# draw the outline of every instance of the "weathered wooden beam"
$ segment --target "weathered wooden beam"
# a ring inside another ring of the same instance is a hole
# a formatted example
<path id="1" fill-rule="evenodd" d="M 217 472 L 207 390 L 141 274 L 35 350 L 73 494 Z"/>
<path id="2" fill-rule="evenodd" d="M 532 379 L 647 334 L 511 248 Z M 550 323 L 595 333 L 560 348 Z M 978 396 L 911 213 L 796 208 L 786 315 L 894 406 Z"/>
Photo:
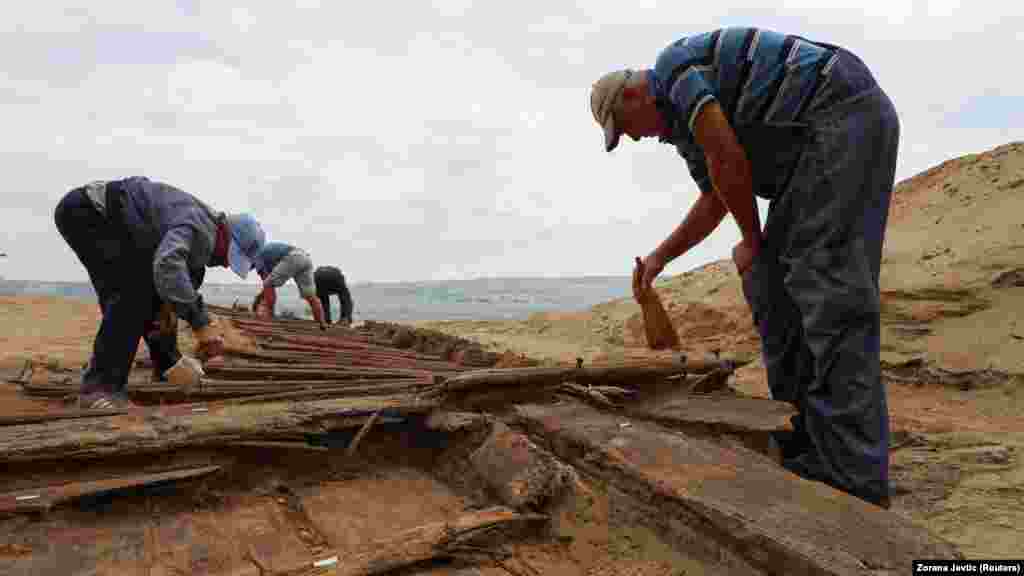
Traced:
<path id="1" fill-rule="evenodd" d="M 766 434 L 791 428 L 790 420 L 796 413 L 795 407 L 780 401 L 762 398 L 739 397 L 730 395 L 696 395 L 679 393 L 666 397 L 653 398 L 624 408 L 624 414 L 636 418 L 653 421 L 670 427 L 682 429 L 692 428 L 698 431 L 738 434 Z"/>
<path id="2" fill-rule="evenodd" d="M 365 368 L 346 366 L 340 366 L 336 364 L 315 364 L 292 366 L 270 363 L 222 364 L 211 363 L 206 368 L 206 373 L 209 378 L 222 380 L 245 379 L 274 380 L 299 380 L 303 379 L 326 380 L 381 378 L 423 378 L 432 374 L 429 370 L 400 368 Z"/>
<path id="3" fill-rule="evenodd" d="M 221 466 L 205 466 L 157 473 L 123 476 L 100 480 L 54 484 L 36 488 L 25 489 L 0 495 L 0 514 L 46 511 L 59 504 L 85 496 L 99 494 L 111 491 L 160 483 L 202 477 L 220 470 Z"/>
<path id="4" fill-rule="evenodd" d="M 376 385 L 364 387 L 320 388 L 315 388 L 285 392 L 263 393 L 252 395 L 223 393 L 217 397 L 226 399 L 219 401 L 225 404 L 235 404 L 269 402 L 278 402 L 286 400 L 295 401 L 306 401 L 322 399 L 406 395 L 413 396 L 423 394 L 429 390 L 430 386 L 423 384 L 408 384 L 404 383 L 384 386 Z"/>
<path id="5" fill-rule="evenodd" d="M 613 504 L 654 529 L 668 541 L 674 541 L 696 559 L 712 562 L 734 575 L 797 574 L 812 576 L 897 574 L 919 558 L 963 558 L 954 545 L 898 514 L 872 505 L 821 483 L 801 479 L 767 459 L 742 448 L 733 448 L 711 440 L 681 434 L 650 423 L 635 421 L 624 426 L 620 415 L 606 414 L 580 404 L 556 406 L 517 406 L 511 421 L 544 440 L 559 457 L 583 472 L 609 484 L 628 501 Z"/>
<path id="6" fill-rule="evenodd" d="M 385 574 L 432 560 L 456 557 L 480 556 L 488 553 L 497 554 L 502 543 L 521 539 L 546 528 L 550 520 L 548 516 L 537 514 L 521 514 L 504 507 L 495 507 L 467 513 L 450 522 L 435 522 L 407 530 L 387 539 L 374 541 L 361 550 L 343 556 L 331 551 L 318 554 L 316 558 L 299 566 L 285 567 L 271 571 L 272 576 L 371 576 Z"/>
<path id="7" fill-rule="evenodd" d="M 271 439 L 283 435 L 362 425 L 369 416 L 378 411 L 400 415 L 428 412 L 436 403 L 408 394 L 400 395 L 347 398 L 293 402 L 179 405 L 134 409 L 125 414 L 95 418 L 70 419 L 30 424 L 0 427 L 0 463 L 18 462 L 64 458 L 92 458 L 112 455 L 160 452 L 187 446 L 222 444 L 227 441 Z"/>
<path id="8" fill-rule="evenodd" d="M 385 395 L 398 391 L 407 391 L 433 386 L 433 377 L 334 380 L 259 380 L 253 381 L 204 379 L 188 393 L 189 398 L 219 398 L 223 397 L 315 392 L 322 396 L 326 395 L 345 396 Z M 56 381 L 43 385 L 24 385 L 24 392 L 29 395 L 49 397 L 62 397 L 77 392 L 77 384 Z M 164 382 L 129 385 L 126 392 L 133 397 L 160 395 L 181 395 L 181 389 L 173 384 Z M 0 426 L 4 418 L 0 417 Z"/>
<path id="9" fill-rule="evenodd" d="M 261 350 L 234 350 L 231 355 L 240 358 L 294 365 L 313 363 L 324 365 L 333 365 L 340 368 L 349 367 L 365 367 L 398 368 L 428 370 L 435 372 L 454 372 L 470 370 L 469 368 L 451 362 L 401 359 L 376 359 L 332 352 L 326 353 L 295 350 L 290 351 L 280 350 L 261 349 Z"/>
<path id="10" fill-rule="evenodd" d="M 393 369 L 398 368 L 405 369 L 428 370 L 432 372 L 449 373 L 469 370 L 469 368 L 453 363 L 441 361 L 424 361 L 367 359 L 356 356 L 334 353 L 323 353 L 303 351 L 291 351 L 256 349 L 234 349 L 229 352 L 232 357 L 249 361 L 255 360 L 267 363 L 275 363 L 282 365 L 300 366 L 304 364 L 316 364 L 320 366 L 333 366 L 339 368 L 370 368 L 374 367 Z"/>
<path id="11" fill-rule="evenodd" d="M 618 385 L 629 385 L 636 386 L 652 380 L 659 381 L 668 377 L 692 373 L 701 373 L 729 368 L 727 362 L 698 359 L 687 359 L 683 361 L 632 363 L 570 367 L 515 368 L 474 370 L 451 376 L 444 381 L 441 392 L 445 393 L 462 392 L 474 389 L 485 389 L 501 387 L 534 387 L 557 386 L 564 382 L 572 381 L 578 384 Z"/>
<path id="12" fill-rule="evenodd" d="M 232 442 L 226 445 L 230 447 L 261 449 L 273 449 L 290 450 L 314 452 L 330 452 L 330 447 L 313 445 L 306 442 L 292 441 L 240 441 L 238 442 Z"/>
<path id="13" fill-rule="evenodd" d="M 68 419 L 95 418 L 127 413 L 127 410 L 95 410 L 91 411 L 71 410 L 62 409 L 52 411 L 27 413 L 23 414 L 10 414 L 0 416 L 0 427 L 46 422 Z"/>

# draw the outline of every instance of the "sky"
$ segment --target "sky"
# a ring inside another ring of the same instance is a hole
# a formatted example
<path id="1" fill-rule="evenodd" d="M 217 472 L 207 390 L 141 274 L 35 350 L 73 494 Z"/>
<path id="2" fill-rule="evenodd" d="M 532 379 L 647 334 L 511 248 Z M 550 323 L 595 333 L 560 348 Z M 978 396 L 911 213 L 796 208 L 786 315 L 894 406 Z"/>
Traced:
<path id="1" fill-rule="evenodd" d="M 630 274 L 634 256 L 645 256 L 679 223 L 699 193 L 673 148 L 654 140 L 624 141 L 609 155 L 589 109 L 590 86 L 604 72 L 623 67 L 651 67 L 661 49 L 680 37 L 731 25 L 756 25 L 841 45 L 861 56 L 898 108 L 902 128 L 897 179 L 903 179 L 950 158 L 1024 139 L 1024 78 L 1015 59 L 1024 39 L 1024 3 L 974 1 L 969 8 L 952 1 L 788 1 L 769 8 L 762 3 L 721 1 L 539 2 L 297 2 L 103 1 L 64 3 L 45 1 L 17 4 L 17 12 L 0 18 L 0 151 L 4 180 L 0 218 L 0 276 L 13 279 L 80 281 L 88 275 L 54 228 L 53 209 L 66 191 L 92 180 L 142 175 L 185 189 L 225 213 L 249 211 L 262 222 L 270 238 L 307 249 L 315 263 L 339 266 L 351 283 L 464 279 L 483 277 L 562 277 Z M 679 273 L 729 255 L 740 234 L 728 218 L 705 242 L 670 264 L 664 274 Z M 237 282 L 226 268 L 208 270 L 207 282 Z"/>

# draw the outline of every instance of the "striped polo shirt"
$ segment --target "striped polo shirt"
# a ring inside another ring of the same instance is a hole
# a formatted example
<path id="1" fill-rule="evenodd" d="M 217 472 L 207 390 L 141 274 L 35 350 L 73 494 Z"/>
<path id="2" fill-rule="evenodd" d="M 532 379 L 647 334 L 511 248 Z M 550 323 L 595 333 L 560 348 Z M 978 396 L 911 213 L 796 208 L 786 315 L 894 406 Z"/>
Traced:
<path id="1" fill-rule="evenodd" d="M 693 136 L 694 122 L 702 107 L 713 100 L 718 102 L 733 128 L 739 130 L 746 126 L 783 124 L 797 121 L 810 104 L 819 85 L 818 79 L 828 74 L 837 57 L 837 47 L 765 29 L 751 28 L 727 28 L 679 39 L 660 52 L 653 70 L 649 70 L 650 88 L 662 109 L 671 134 L 662 140 L 676 145 L 678 151 L 687 161 L 691 174 L 703 193 L 710 191 L 711 185 L 703 155 Z"/>

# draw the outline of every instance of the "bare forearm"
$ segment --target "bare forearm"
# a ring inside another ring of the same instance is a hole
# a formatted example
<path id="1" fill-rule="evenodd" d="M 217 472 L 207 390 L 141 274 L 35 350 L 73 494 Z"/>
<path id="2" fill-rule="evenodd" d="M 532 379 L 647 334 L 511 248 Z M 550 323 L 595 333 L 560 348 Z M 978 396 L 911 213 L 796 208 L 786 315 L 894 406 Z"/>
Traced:
<path id="1" fill-rule="evenodd" d="M 659 246 L 656 250 L 666 263 L 682 255 L 702 241 L 715 230 L 726 214 L 726 208 L 715 194 L 701 194 L 684 219 L 674 231 Z"/>
<path id="2" fill-rule="evenodd" d="M 756 250 L 760 248 L 761 234 L 758 214 L 753 192 L 753 184 L 750 164 L 745 151 L 719 105 L 713 102 L 702 109 L 696 121 L 695 130 L 696 139 L 705 151 L 708 172 L 718 196 L 739 227 L 744 243 Z"/>
<path id="3" fill-rule="evenodd" d="M 721 201 L 732 215 L 740 230 L 744 242 L 753 247 L 760 248 L 761 230 L 758 212 L 754 195 L 749 163 L 743 158 L 734 162 L 720 164 L 712 172 L 712 180 Z"/>

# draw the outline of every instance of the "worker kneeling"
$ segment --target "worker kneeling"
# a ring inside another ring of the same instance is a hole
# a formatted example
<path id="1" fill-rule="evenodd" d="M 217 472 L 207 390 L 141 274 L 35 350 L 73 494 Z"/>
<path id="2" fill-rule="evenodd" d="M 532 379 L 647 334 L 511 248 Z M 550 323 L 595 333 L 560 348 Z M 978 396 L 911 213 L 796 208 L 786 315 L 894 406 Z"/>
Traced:
<path id="1" fill-rule="evenodd" d="M 91 358 L 82 375 L 79 404 L 84 409 L 106 409 L 132 407 L 125 390 L 140 338 L 145 341 L 153 361 L 154 379 L 166 379 L 186 387 L 199 381 L 203 367 L 193 359 L 182 356 L 178 348 L 176 322 L 178 317 L 190 323 L 197 342 L 196 354 L 203 360 L 223 354 L 223 339 L 214 329 L 199 290 L 208 266 L 230 267 L 243 280 L 252 268 L 252 259 L 265 242 L 265 234 L 257 221 L 248 214 L 225 215 L 178 188 L 140 176 L 120 180 L 95 182 L 70 190 L 55 208 L 55 226 L 87 270 L 103 315 Z"/>

